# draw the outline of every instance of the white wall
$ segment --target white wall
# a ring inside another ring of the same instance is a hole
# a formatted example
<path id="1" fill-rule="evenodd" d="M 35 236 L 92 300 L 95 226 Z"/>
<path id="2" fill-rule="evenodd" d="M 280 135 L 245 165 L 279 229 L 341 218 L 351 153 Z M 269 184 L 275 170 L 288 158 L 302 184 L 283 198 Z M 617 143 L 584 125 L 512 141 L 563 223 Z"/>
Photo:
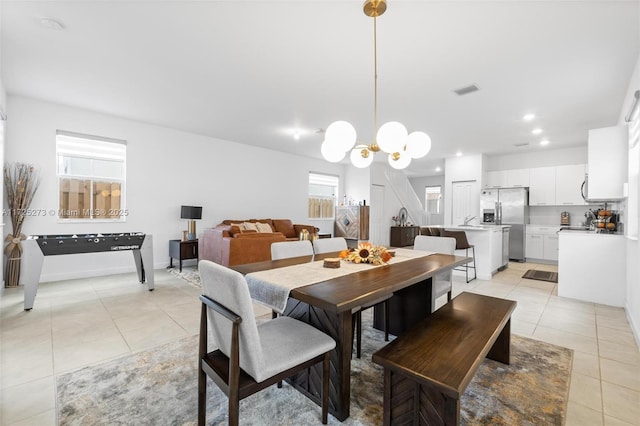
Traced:
<path id="1" fill-rule="evenodd" d="M 198 135 L 22 97 L 8 96 L 7 112 L 11 119 L 6 138 L 6 160 L 32 163 L 39 168 L 43 180 L 31 206 L 36 209 L 57 210 L 58 204 L 54 132 L 58 129 L 127 140 L 127 183 L 126 208 L 130 211 L 126 223 L 60 224 L 55 216 L 31 217 L 25 221 L 23 230 L 26 235 L 125 232 L 138 231 L 153 235 L 155 269 L 168 266 L 168 239 L 179 239 L 187 223 L 179 218 L 181 205 L 203 205 L 203 219 L 197 222 L 198 230 L 213 226 L 225 219 L 266 218 L 290 218 L 296 223 L 307 223 L 308 172 L 313 171 L 337 175 L 343 180 L 345 166 L 320 160 L 297 156 Z M 135 269 L 131 253 L 101 253 L 65 256 L 52 256 L 45 258 L 41 280 L 45 281 L 131 271 Z"/>
<path id="2" fill-rule="evenodd" d="M 626 303 L 625 307 L 629 321 L 631 325 L 638 343 L 640 346 L 640 246 L 638 240 L 627 238 L 627 248 L 626 257 L 627 261 L 626 280 Z M 618 124 L 625 124 L 624 118 L 628 114 L 630 106 L 632 103 L 632 98 L 636 90 L 640 90 L 640 55 L 630 81 L 626 96 L 621 108 Z"/>
<path id="3" fill-rule="evenodd" d="M 432 176 L 413 178 L 409 178 L 409 180 L 422 205 L 423 209 L 425 209 L 425 188 L 429 186 L 441 186 L 441 190 L 444 192 L 445 179 L 443 175 L 435 175 L 437 176 Z M 427 213 L 427 225 L 440 225 L 444 224 L 444 194 L 441 205 L 441 212 L 438 214 L 431 214 Z"/>

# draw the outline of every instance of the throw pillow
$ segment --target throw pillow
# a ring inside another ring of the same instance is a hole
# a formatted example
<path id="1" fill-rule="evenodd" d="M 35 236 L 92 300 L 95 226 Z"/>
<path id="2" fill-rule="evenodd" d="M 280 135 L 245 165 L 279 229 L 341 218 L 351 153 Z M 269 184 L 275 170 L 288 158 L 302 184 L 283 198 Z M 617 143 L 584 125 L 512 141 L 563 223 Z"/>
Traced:
<path id="1" fill-rule="evenodd" d="M 258 222 L 254 225 L 256 225 L 257 229 L 258 232 L 263 233 L 272 233 L 272 231 L 271 226 L 265 223 L 262 223 Z"/>
<path id="2" fill-rule="evenodd" d="M 232 223 L 230 224 L 231 230 L 230 228 L 230 233 L 232 236 L 237 234 L 241 234 L 243 231 L 243 224 L 241 223 Z"/>
<path id="3" fill-rule="evenodd" d="M 248 222 L 244 222 L 243 225 L 244 229 L 242 230 L 247 231 L 253 231 L 258 232 L 258 230 L 255 223 Z"/>

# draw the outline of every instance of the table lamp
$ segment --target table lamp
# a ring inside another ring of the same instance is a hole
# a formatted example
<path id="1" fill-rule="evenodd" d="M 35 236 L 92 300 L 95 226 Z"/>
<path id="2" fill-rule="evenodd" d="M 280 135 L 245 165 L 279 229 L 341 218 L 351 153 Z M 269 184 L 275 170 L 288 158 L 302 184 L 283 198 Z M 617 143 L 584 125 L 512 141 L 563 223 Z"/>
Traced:
<path id="1" fill-rule="evenodd" d="M 182 205 L 181 208 L 181 219 L 189 219 L 189 226 L 187 236 L 187 240 L 196 240 L 196 228 L 195 219 L 202 219 L 202 206 L 186 206 Z"/>

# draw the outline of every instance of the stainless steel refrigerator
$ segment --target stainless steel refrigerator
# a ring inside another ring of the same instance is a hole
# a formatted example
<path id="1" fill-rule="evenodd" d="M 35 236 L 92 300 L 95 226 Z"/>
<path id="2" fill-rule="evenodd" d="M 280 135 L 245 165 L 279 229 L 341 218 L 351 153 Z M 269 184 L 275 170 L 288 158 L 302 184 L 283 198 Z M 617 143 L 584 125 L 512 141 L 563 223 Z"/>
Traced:
<path id="1" fill-rule="evenodd" d="M 528 222 L 528 188 L 506 188 L 504 189 L 488 189 L 482 191 L 480 200 L 483 223 L 488 224 L 494 224 L 511 225 L 509 236 L 509 259 L 525 262 L 525 227 Z"/>

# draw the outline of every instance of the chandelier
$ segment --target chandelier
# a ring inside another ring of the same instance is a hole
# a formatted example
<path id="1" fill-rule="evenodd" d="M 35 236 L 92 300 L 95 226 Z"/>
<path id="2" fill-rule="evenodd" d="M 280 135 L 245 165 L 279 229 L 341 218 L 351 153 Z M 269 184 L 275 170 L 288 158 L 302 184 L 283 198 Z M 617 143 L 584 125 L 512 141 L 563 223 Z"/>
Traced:
<path id="1" fill-rule="evenodd" d="M 380 127 L 376 135 L 377 121 L 377 32 L 376 19 L 386 11 L 386 0 L 366 0 L 363 6 L 364 14 L 373 18 L 374 72 L 374 108 L 373 127 L 375 139 L 371 144 L 357 143 L 356 129 L 349 123 L 345 121 L 337 121 L 330 124 L 325 133 L 325 138 L 321 146 L 321 153 L 326 160 L 332 162 L 340 162 L 345 156 L 347 151 L 351 151 L 350 158 L 353 165 L 359 168 L 368 167 L 373 161 L 374 153 L 381 152 L 388 153 L 388 162 L 394 169 L 404 169 L 410 164 L 411 160 L 423 157 L 428 153 L 431 147 L 431 139 L 426 133 L 418 131 L 409 134 L 405 126 L 399 122 L 393 121 L 386 123 Z"/>

